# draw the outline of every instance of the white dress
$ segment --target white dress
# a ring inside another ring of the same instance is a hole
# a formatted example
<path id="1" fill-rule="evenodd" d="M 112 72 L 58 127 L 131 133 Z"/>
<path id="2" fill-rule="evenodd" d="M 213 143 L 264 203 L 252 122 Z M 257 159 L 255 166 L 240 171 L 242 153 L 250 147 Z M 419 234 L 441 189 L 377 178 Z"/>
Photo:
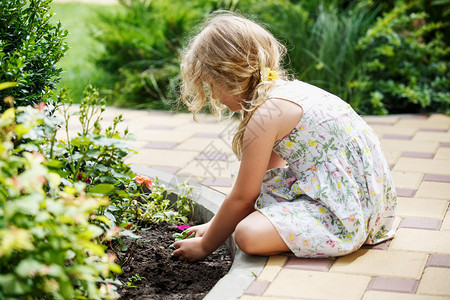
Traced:
<path id="1" fill-rule="evenodd" d="M 323 257 L 344 255 L 356 250 L 365 243 L 374 244 L 392 238 L 396 203 L 396 194 L 389 168 L 382 151 L 379 140 L 373 130 L 348 104 L 337 97 L 317 87 L 298 81 L 286 81 L 278 80 L 268 97 L 291 101 L 301 106 L 303 110 L 303 117 L 290 134 L 275 144 L 273 150 L 288 162 L 286 167 L 267 170 L 261 189 L 261 193 L 255 204 L 255 208 L 268 217 L 292 252 L 299 257 Z"/>

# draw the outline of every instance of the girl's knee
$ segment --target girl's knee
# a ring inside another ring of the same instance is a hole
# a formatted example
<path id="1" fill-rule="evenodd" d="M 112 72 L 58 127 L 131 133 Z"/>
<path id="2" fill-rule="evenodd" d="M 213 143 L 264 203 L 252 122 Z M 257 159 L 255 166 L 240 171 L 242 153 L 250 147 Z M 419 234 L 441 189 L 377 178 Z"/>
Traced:
<path id="1" fill-rule="evenodd" d="M 246 219 L 244 219 L 236 226 L 234 234 L 234 238 L 237 245 L 244 253 L 251 254 L 255 254 L 255 249 L 254 247 L 256 242 L 253 237 L 254 237 L 255 233 L 253 232 L 253 228 L 248 223 Z"/>

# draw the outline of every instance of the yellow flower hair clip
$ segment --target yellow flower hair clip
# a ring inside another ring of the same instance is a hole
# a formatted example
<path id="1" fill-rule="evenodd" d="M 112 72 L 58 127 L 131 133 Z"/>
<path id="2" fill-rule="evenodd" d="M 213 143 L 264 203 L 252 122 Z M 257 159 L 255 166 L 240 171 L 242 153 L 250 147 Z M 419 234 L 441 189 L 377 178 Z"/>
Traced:
<path id="1" fill-rule="evenodd" d="M 265 70 L 264 71 L 262 75 L 261 73 L 261 82 L 266 81 L 270 81 L 278 79 L 278 73 L 275 71 L 267 67 L 263 69 Z"/>

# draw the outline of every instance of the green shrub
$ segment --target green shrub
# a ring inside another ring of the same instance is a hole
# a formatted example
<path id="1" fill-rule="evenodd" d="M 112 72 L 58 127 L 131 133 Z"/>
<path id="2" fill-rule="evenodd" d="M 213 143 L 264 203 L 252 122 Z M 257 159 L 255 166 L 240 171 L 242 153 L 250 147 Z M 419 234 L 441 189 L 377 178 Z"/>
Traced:
<path id="1" fill-rule="evenodd" d="M 104 184 L 114 184 L 122 178 L 129 178 L 133 175 L 128 164 L 124 164 L 124 158 L 133 152 L 125 141 L 131 136 L 126 128 L 122 134 L 117 130 L 117 126 L 123 119 L 122 115 L 116 116 L 112 124 L 104 130 L 101 125 L 103 112 L 106 108 L 106 100 L 100 97 L 97 89 L 89 86 L 85 88 L 84 96 L 79 105 L 74 110 L 72 98 L 67 98 L 67 91 L 63 90 L 58 96 L 56 102 L 56 109 L 63 118 L 59 122 L 64 130 L 64 134 L 58 133 L 58 127 L 46 134 L 49 138 L 47 145 L 48 149 L 41 150 L 52 160 L 52 170 L 64 178 L 65 185 L 71 185 L 79 181 L 87 183 L 89 189 L 101 190 L 101 187 L 108 187 Z M 70 136 L 69 126 L 76 117 L 81 127 L 76 136 Z"/>
<path id="2" fill-rule="evenodd" d="M 49 101 L 61 70 L 55 66 L 58 61 L 67 49 L 64 39 L 67 33 L 59 23 L 55 25 L 50 23 L 52 13 L 49 9 L 50 0 L 37 0 L 33 1 L 19 0 L 2 0 L 0 7 L 0 82 L 16 82 L 17 84 L 13 89 L 0 91 L 0 99 L 13 95 L 17 107 Z M 5 111 L 8 107 L 4 102 L 0 101 L 0 111 Z"/>
<path id="3" fill-rule="evenodd" d="M 105 46 L 105 53 L 97 62 L 99 67 L 106 69 L 106 71 L 116 75 L 117 84 L 113 98 L 118 105 L 161 109 L 171 109 L 177 97 L 176 90 L 179 79 L 179 50 L 186 35 L 207 13 L 217 8 L 217 0 L 198 0 L 194 1 L 174 0 L 169 3 L 164 0 L 155 0 L 151 1 L 141 0 L 122 0 L 123 12 L 115 14 L 105 13 L 99 14 L 102 22 L 99 29 L 103 34 L 96 36 Z"/>
<path id="4" fill-rule="evenodd" d="M 242 0 L 237 4 L 237 9 L 257 20 L 261 20 L 270 31 L 288 47 L 288 58 L 286 62 L 286 68 L 291 71 L 296 78 L 318 86 L 339 96 L 343 99 L 352 103 L 352 92 L 349 87 L 349 83 L 359 78 L 359 66 L 364 58 L 356 49 L 358 41 L 370 27 L 380 10 L 369 1 L 296 1 L 276 0 L 272 1 Z"/>
<path id="5" fill-rule="evenodd" d="M 374 113 L 378 114 L 397 113 L 439 112 L 450 114 L 450 47 L 446 44 L 441 30 L 449 26 L 450 22 L 429 22 L 427 13 L 421 11 L 417 1 L 406 4 L 401 4 L 379 18 L 363 37 L 358 41 L 357 48 L 365 58 L 360 66 L 361 70 L 361 77 L 352 83 L 356 95 L 355 100 L 358 109 L 364 113 Z"/>
<path id="6" fill-rule="evenodd" d="M 118 74 L 117 96 L 122 104 L 156 108 L 170 108 L 171 100 L 177 97 L 174 91 L 179 76 L 177 51 L 182 43 L 180 38 L 185 38 L 192 33 L 192 29 L 210 12 L 219 8 L 232 9 L 261 22 L 288 46 L 287 66 L 298 79 L 314 84 L 336 94 L 349 103 L 361 114 L 436 112 L 448 113 L 449 51 L 444 37 L 449 28 L 448 23 L 435 21 L 445 14 L 436 9 L 437 5 L 442 5 L 446 1 L 416 1 L 406 6 L 402 0 L 392 3 L 368 0 L 362 1 L 297 1 L 281 0 L 261 1 L 255 0 L 225 1 L 213 0 L 181 1 L 175 0 L 169 5 L 163 1 L 129 0 L 124 13 L 116 16 L 103 15 L 105 34 L 99 38 L 106 45 L 107 51 L 101 64 L 111 72 Z"/>
<path id="7" fill-rule="evenodd" d="M 70 96 L 77 104 L 83 97 L 84 88 L 90 84 L 100 89 L 101 95 L 109 95 L 114 85 L 114 77 L 103 69 L 96 66 L 94 58 L 103 52 L 104 46 L 93 38 L 95 36 L 103 33 L 94 29 L 98 22 L 97 11 L 114 11 L 121 8 L 117 5 L 111 5 L 99 4 L 95 1 L 82 3 L 74 1 L 57 1 L 52 3 L 51 7 L 54 14 L 52 18 L 53 22 L 60 21 L 69 33 L 65 39 L 69 47 L 63 58 L 58 62 L 57 66 L 62 69 L 61 78 L 57 86 L 58 90 L 67 87 Z"/>
<path id="8" fill-rule="evenodd" d="M 74 107 L 71 98 L 67 98 L 67 91 L 63 90 L 59 95 L 56 101 L 56 110 L 60 113 L 54 115 L 52 119 L 57 119 L 61 115 L 63 119 L 58 122 L 59 126 L 46 126 L 44 131 L 47 138 L 46 142 L 39 145 L 39 151 L 47 154 L 50 169 L 61 176 L 62 186 L 73 187 L 81 182 L 85 185 L 84 189 L 88 194 L 106 197 L 110 200 L 108 204 L 99 206 L 96 211 L 97 219 L 108 222 L 94 222 L 107 231 L 111 229 L 115 233 L 108 244 L 108 251 L 114 253 L 119 265 L 123 266 L 133 258 L 133 252 L 142 226 L 154 222 L 186 223 L 192 214 L 193 204 L 189 197 L 192 189 L 185 183 L 178 187 L 177 199 L 173 203 L 168 199 L 171 189 L 159 184 L 157 178 L 153 179 L 134 174 L 130 169 L 129 165 L 124 163 L 124 157 L 133 153 L 126 142 L 131 136 L 126 129 L 122 134 L 117 129 L 119 123 L 123 120 L 122 115 L 115 117 L 112 125 L 103 130 L 102 125 L 102 115 L 105 109 L 105 99 L 100 97 L 98 91 L 89 85 L 85 90 L 84 97 L 78 106 Z M 81 128 L 75 137 L 70 135 L 69 126 L 77 116 Z M 124 239 L 134 240 L 129 247 L 125 246 Z M 64 134 L 59 134 L 59 127 L 66 130 Z M 141 185 L 144 181 L 146 186 Z"/>
<path id="9" fill-rule="evenodd" d="M 101 206 L 107 205 L 107 199 L 85 195 L 83 183 L 77 183 L 60 189 L 61 176 L 48 170 L 48 160 L 40 153 L 33 150 L 46 141 L 42 140 L 43 129 L 45 123 L 44 112 L 30 107 L 20 107 L 7 109 L 0 117 L 0 135 L 2 139 L 0 159 L 0 298 L 29 299 L 42 299 L 109 298 L 116 297 L 111 283 L 106 283 L 111 271 L 120 272 L 120 268 L 113 262 L 113 257 L 105 253 L 104 248 L 100 243 L 100 238 L 106 236 L 102 228 L 93 224 L 92 221 L 101 222 L 102 218 L 92 214 Z"/>

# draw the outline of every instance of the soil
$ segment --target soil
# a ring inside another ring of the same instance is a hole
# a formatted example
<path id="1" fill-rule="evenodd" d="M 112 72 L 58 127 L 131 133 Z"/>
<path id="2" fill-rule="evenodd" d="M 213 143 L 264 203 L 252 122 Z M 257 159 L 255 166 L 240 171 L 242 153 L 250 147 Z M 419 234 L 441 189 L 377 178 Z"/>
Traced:
<path id="1" fill-rule="evenodd" d="M 132 260 L 122 267 L 123 273 L 118 278 L 121 282 L 127 283 L 132 276 L 137 274 L 141 279 L 133 284 L 136 287 L 128 287 L 124 284 L 119 290 L 122 299 L 203 299 L 212 288 L 222 277 L 228 273 L 232 263 L 231 255 L 228 249 L 223 245 L 204 260 L 195 263 L 183 262 L 172 256 L 173 250 L 169 247 L 174 241 L 173 234 L 181 232 L 174 224 L 152 224 L 139 234 L 142 238 L 137 241 Z"/>

